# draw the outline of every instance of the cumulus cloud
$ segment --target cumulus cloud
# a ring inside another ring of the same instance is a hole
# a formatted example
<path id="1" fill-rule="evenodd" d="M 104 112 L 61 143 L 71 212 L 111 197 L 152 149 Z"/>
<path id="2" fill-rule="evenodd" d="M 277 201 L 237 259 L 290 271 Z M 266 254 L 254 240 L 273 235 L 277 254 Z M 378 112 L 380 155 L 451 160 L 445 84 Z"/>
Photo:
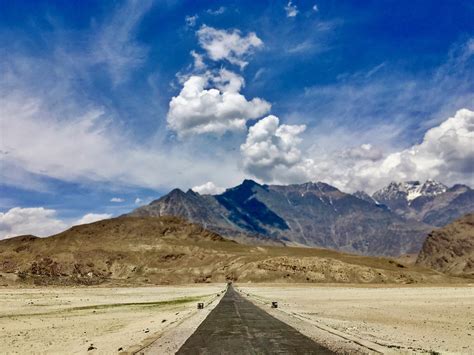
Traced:
<path id="1" fill-rule="evenodd" d="M 312 8 L 314 12 L 319 12 L 319 8 L 317 4 L 314 4 Z"/>
<path id="2" fill-rule="evenodd" d="M 225 189 L 221 187 L 216 186 L 214 183 L 209 181 L 210 182 L 205 183 L 205 184 L 193 187 L 192 190 L 202 195 L 205 194 L 210 194 L 212 195 L 219 194 L 225 191 Z"/>
<path id="3" fill-rule="evenodd" d="M 56 211 L 51 209 L 46 209 L 42 207 L 28 208 L 14 207 L 4 213 L 0 213 L 0 239 L 27 234 L 43 237 L 58 233 L 66 229 L 69 226 L 64 222 L 56 217 Z"/>
<path id="4" fill-rule="evenodd" d="M 259 98 L 248 100 L 239 92 L 244 84 L 244 79 L 235 73 L 222 69 L 216 77 L 209 74 L 201 75 L 193 75 L 186 80 L 180 93 L 170 101 L 167 119 L 169 127 L 180 135 L 211 133 L 220 135 L 228 131 L 240 131 L 245 129 L 247 120 L 261 117 L 269 111 L 271 106 L 268 102 Z"/>
<path id="5" fill-rule="evenodd" d="M 454 116 L 449 118 L 438 126 L 429 129 L 425 134 L 422 142 L 398 153 L 391 154 L 383 161 L 382 166 L 385 169 L 390 169 L 392 173 L 396 173 L 401 177 L 414 177 L 422 179 L 431 177 L 450 180 L 457 179 L 464 180 L 468 175 L 473 180 L 474 154 L 474 111 L 466 109 L 460 109 Z"/>
<path id="6" fill-rule="evenodd" d="M 299 12 L 296 5 L 293 4 L 291 0 L 290 0 L 286 6 L 284 7 L 287 17 L 293 17 L 297 16 L 298 12 Z"/>
<path id="7" fill-rule="evenodd" d="M 198 40 L 200 45 L 206 52 L 209 58 L 214 61 L 226 60 L 231 63 L 239 66 L 243 69 L 248 63 L 244 59 L 257 48 L 263 47 L 263 43 L 254 32 L 251 32 L 245 36 L 238 30 L 220 30 L 204 25 L 197 31 Z"/>
<path id="8" fill-rule="evenodd" d="M 385 153 L 382 149 L 371 144 L 363 144 L 352 148 L 327 152 L 319 150 L 315 152 L 303 152 L 297 147 L 301 140 L 299 136 L 304 130 L 306 126 L 280 125 L 277 116 L 267 116 L 250 128 L 246 141 L 241 147 L 244 170 L 264 182 L 292 183 L 306 181 L 324 181 L 348 192 L 359 190 L 372 192 L 386 185 L 391 181 L 421 180 L 434 179 L 450 184 L 459 183 L 474 184 L 474 111 L 467 109 L 461 109 L 453 116 L 426 132 L 421 143 L 414 145 L 402 150 Z"/>
<path id="9" fill-rule="evenodd" d="M 88 213 L 81 218 L 74 222 L 73 225 L 76 225 L 87 224 L 102 220 L 111 218 L 112 216 L 112 214 L 104 214 Z"/>
<path id="10" fill-rule="evenodd" d="M 353 191 L 362 189 L 371 192 L 393 181 L 435 179 L 449 184 L 460 183 L 474 184 L 473 168 L 474 164 L 474 112 L 468 109 L 462 109 L 457 111 L 455 115 L 427 131 L 424 136 L 422 142 L 402 150 L 385 154 L 379 149 L 369 144 L 365 144 L 355 148 L 329 154 L 321 154 L 312 157 L 313 164 L 310 170 L 311 176 L 331 183 L 344 190 Z"/>
<path id="11" fill-rule="evenodd" d="M 125 201 L 123 198 L 115 197 L 114 197 L 110 199 L 110 202 L 119 203 L 121 203 Z"/>
<path id="12" fill-rule="evenodd" d="M 249 129 L 246 141 L 240 148 L 243 160 L 243 167 L 247 172 L 264 181 L 282 181 L 295 179 L 300 181 L 307 178 L 307 170 L 306 165 L 311 164 L 307 159 L 303 159 L 301 151 L 298 149 L 298 145 L 301 141 L 300 135 L 305 129 L 306 125 L 280 125 L 279 118 L 273 115 L 270 115 L 258 121 L 254 126 Z"/>

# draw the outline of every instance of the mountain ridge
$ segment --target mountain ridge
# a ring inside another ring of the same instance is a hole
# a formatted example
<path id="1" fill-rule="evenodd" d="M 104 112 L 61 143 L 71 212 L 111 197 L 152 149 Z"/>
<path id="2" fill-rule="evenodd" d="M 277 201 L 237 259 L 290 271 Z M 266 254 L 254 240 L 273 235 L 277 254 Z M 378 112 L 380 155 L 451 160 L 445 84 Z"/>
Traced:
<path id="1" fill-rule="evenodd" d="M 392 182 L 387 186 L 375 192 L 371 197 L 379 203 L 386 205 L 390 210 L 406 219 L 414 220 L 431 225 L 435 227 L 441 227 L 450 223 L 466 214 L 474 211 L 474 191 L 468 185 L 457 184 L 449 187 L 433 180 L 428 180 L 422 184 L 418 181 L 396 182 Z"/>
<path id="2" fill-rule="evenodd" d="M 260 238 L 258 242 L 279 243 L 290 245 L 331 248 L 347 252 L 354 252 L 367 255 L 396 255 L 417 252 L 423 243 L 424 237 L 431 228 L 421 223 L 412 221 L 408 222 L 385 207 L 343 192 L 332 186 L 322 182 L 286 185 L 262 185 L 252 180 L 244 180 L 242 184 L 235 186 L 218 195 L 201 195 L 191 190 L 184 192 L 176 189 L 145 206 L 139 207 L 127 215 L 132 216 L 152 216 L 175 215 L 200 224 L 213 231 L 220 233 L 238 241 L 245 235 L 250 239 Z"/>

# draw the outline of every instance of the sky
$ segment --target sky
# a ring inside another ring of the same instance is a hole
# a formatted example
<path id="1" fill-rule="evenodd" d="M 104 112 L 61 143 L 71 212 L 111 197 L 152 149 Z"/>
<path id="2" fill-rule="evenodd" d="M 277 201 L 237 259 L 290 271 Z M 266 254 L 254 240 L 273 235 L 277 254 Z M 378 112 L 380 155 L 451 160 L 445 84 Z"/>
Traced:
<path id="1" fill-rule="evenodd" d="M 261 183 L 282 184 L 323 181 L 347 192 L 362 190 L 371 193 L 393 181 L 436 179 L 448 185 L 459 183 L 474 185 L 474 1 L 470 0 L 414 0 L 216 1 L 141 0 L 105 1 L 18 1 L 0 0 L 0 238 L 27 233 L 43 236 L 58 232 L 72 225 L 117 216 L 149 202 L 176 187 L 204 193 L 219 193 L 249 177 Z"/>

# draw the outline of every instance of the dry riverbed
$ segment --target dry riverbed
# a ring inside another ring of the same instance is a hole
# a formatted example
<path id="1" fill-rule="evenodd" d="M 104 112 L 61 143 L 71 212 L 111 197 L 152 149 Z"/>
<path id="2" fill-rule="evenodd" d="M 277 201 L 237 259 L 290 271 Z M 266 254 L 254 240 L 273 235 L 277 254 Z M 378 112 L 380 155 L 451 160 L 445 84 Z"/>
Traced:
<path id="1" fill-rule="evenodd" d="M 146 345 L 164 333 L 173 333 L 172 329 L 177 328 L 195 318 L 197 302 L 216 302 L 216 295 L 226 287 L 222 284 L 205 285 L 125 288 L 46 288 L 24 289 L 0 288 L 0 346 L 1 352 L 24 354 L 31 353 L 55 353 L 59 354 L 74 353 L 117 353 L 121 351 L 135 351 Z M 184 339 L 166 339 L 167 343 L 183 343 L 189 334 L 181 334 Z M 199 324 L 190 324 L 191 329 Z"/>
<path id="2" fill-rule="evenodd" d="M 331 345 L 334 350 L 347 351 L 352 348 L 364 352 L 370 348 L 374 350 L 391 353 L 420 353 L 429 352 L 474 354 L 474 285 L 459 287 L 379 287 L 315 286 L 282 284 L 278 285 L 256 285 L 240 284 L 237 288 L 251 300 L 265 308 L 272 314 L 319 342 Z M 270 310 L 269 302 L 278 300 L 279 310 Z M 358 342 L 364 346 L 354 346 Z"/>

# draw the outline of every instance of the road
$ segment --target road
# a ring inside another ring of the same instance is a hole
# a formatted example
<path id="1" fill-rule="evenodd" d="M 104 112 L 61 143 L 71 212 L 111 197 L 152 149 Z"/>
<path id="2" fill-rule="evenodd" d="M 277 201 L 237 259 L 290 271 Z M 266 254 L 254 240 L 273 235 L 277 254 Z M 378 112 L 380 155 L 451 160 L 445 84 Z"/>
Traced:
<path id="1" fill-rule="evenodd" d="M 183 345 L 176 354 L 182 355 L 201 354 L 335 354 L 329 350 L 316 343 L 293 328 L 277 319 L 239 295 L 231 285 L 220 302 Z"/>

